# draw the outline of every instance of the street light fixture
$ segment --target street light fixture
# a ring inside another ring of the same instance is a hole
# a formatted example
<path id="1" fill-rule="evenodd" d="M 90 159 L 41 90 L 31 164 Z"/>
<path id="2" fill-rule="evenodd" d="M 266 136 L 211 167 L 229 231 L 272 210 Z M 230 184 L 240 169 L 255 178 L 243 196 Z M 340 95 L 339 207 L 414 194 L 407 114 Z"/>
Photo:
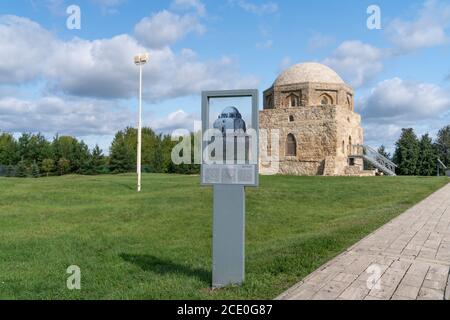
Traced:
<path id="1" fill-rule="evenodd" d="M 149 59 L 149 54 L 145 53 L 144 54 L 140 54 L 134 57 L 134 62 L 139 68 L 139 107 L 138 131 L 137 136 L 138 134 L 137 145 L 137 174 L 138 178 L 137 185 L 137 191 L 140 192 L 141 190 L 141 172 L 142 174 L 141 165 L 142 141 L 142 69 L 143 65 L 147 63 Z"/>

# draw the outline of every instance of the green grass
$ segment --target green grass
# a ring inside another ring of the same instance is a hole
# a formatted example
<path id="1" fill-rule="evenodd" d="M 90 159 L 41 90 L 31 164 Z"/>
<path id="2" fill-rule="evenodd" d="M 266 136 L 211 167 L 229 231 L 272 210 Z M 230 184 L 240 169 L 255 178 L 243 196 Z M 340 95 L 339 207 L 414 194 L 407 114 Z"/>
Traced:
<path id="1" fill-rule="evenodd" d="M 212 195 L 211 188 L 199 186 L 199 176 L 143 175 L 143 193 L 137 194 L 134 190 L 135 179 L 133 175 L 89 177 L 72 176 L 36 179 L 0 179 L 0 299 L 272 299 L 318 267 L 448 182 L 448 178 L 386 177 L 353 178 L 337 177 L 288 177 L 284 176 L 262 177 L 260 188 L 247 190 L 246 283 L 241 287 L 211 291 L 211 249 Z M 82 273 L 82 291 L 69 291 L 66 287 L 66 268 L 71 265 L 79 265 Z"/>

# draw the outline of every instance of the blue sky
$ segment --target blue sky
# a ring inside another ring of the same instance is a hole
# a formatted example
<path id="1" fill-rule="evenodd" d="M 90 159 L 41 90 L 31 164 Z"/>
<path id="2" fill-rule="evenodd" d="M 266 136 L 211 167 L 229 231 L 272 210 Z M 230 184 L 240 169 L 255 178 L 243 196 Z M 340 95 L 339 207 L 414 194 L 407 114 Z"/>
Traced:
<path id="1" fill-rule="evenodd" d="M 40 131 L 50 137 L 57 133 L 74 135 L 93 145 L 98 142 L 106 152 L 115 131 L 136 123 L 137 68 L 132 63 L 133 55 L 141 51 L 150 51 L 151 59 L 144 72 L 144 123 L 164 133 L 179 128 L 193 129 L 193 121 L 200 117 L 200 91 L 208 89 L 258 88 L 261 92 L 270 86 L 281 71 L 295 63 L 313 61 L 324 63 L 336 70 L 356 91 L 357 111 L 362 114 L 366 142 L 375 147 L 384 144 L 391 149 L 402 127 L 414 127 L 419 134 L 429 132 L 434 136 L 438 129 L 450 123 L 450 4 L 446 1 L 377 1 L 345 0 L 341 1 L 203 0 L 142 1 L 136 0 L 93 0 L 75 1 L 53 0 L 3 0 L 0 9 L 0 130 L 12 132 Z M 368 5 L 377 4 L 381 10 L 382 30 L 369 30 L 366 26 Z M 74 4 L 81 8 L 81 30 L 68 30 L 66 8 Z"/>

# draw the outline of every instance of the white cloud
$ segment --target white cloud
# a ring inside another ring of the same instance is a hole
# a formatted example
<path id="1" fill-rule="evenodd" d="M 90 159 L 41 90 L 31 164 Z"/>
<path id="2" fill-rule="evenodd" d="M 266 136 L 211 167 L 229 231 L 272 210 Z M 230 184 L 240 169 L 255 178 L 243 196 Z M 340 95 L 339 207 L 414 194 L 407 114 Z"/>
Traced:
<path id="1" fill-rule="evenodd" d="M 0 35 L 7 40 L 0 43 L 0 84 L 15 84 L 44 78 L 48 86 L 48 91 L 55 95 L 62 91 L 66 94 L 84 97 L 107 98 L 128 98 L 136 95 L 138 77 L 137 69 L 133 62 L 133 56 L 137 53 L 146 51 L 150 52 L 150 61 L 144 68 L 144 97 L 148 100 L 154 101 L 195 94 L 205 89 L 235 89 L 245 87 L 254 87 L 258 83 L 257 79 L 240 75 L 235 61 L 228 57 L 222 57 L 216 60 L 200 61 L 193 50 L 185 49 L 178 53 L 173 52 L 169 47 L 154 49 L 147 48 L 130 35 L 120 35 L 109 39 L 93 40 L 86 40 L 75 38 L 69 41 L 62 41 L 53 37 L 48 31 L 28 19 L 8 16 L 0 18 Z"/>
<path id="2" fill-rule="evenodd" d="M 229 0 L 230 5 L 236 5 L 243 9 L 244 10 L 253 14 L 260 15 L 260 16 L 268 14 L 272 14 L 278 12 L 279 8 L 278 6 L 279 5 L 274 2 L 268 2 L 260 4 L 256 4 L 249 1 L 243 0 Z"/>
<path id="3" fill-rule="evenodd" d="M 66 41 L 60 40 L 36 23 L 28 19 L 12 16 L 1 16 L 0 21 L 0 38 L 6 40 L 0 42 L 0 129 L 12 132 L 42 132 L 50 136 L 57 132 L 82 137 L 91 137 L 96 136 L 109 137 L 119 130 L 130 125 L 135 126 L 135 116 L 124 99 L 137 96 L 138 70 L 133 61 L 133 57 L 136 53 L 146 51 L 150 53 L 150 61 L 144 66 L 144 97 L 147 101 L 154 102 L 172 98 L 198 94 L 203 90 L 222 89 L 238 89 L 258 86 L 258 81 L 254 76 L 241 76 L 236 61 L 226 56 L 213 60 L 201 61 L 195 52 L 189 49 L 183 49 L 179 52 L 174 52 L 167 46 L 160 48 L 148 48 L 129 35 L 119 35 L 108 39 L 88 40 L 77 38 Z M 193 122 L 197 117 L 182 110 L 152 121 L 148 124 L 160 131 L 169 132 L 173 129 L 182 128 L 192 129 Z M 24 95 L 19 86 L 29 84 L 37 89 L 44 87 L 44 97 L 34 99 Z"/>
<path id="4" fill-rule="evenodd" d="M 391 151 L 403 128 L 414 128 L 418 135 L 429 133 L 434 137 L 438 130 L 450 122 L 450 92 L 434 84 L 409 82 L 399 78 L 385 80 L 380 82 L 364 97 L 359 101 L 360 109 L 362 116 L 366 143 L 372 146 L 377 147 L 383 144 L 388 147 Z"/>
<path id="5" fill-rule="evenodd" d="M 122 35 L 110 39 L 89 41 L 80 39 L 74 39 L 68 42 L 59 42 L 51 60 L 48 63 L 45 73 L 53 90 L 61 90 L 68 94 L 81 96 L 114 98 L 127 97 L 133 94 L 133 89 L 135 70 L 132 60 L 134 54 L 140 52 L 144 51 L 142 47 L 138 45 L 134 39 L 126 35 Z"/>
<path id="6" fill-rule="evenodd" d="M 181 109 L 178 110 L 171 113 L 166 117 L 157 119 L 150 122 L 150 126 L 159 132 L 170 133 L 178 129 L 185 129 L 189 131 L 194 131 L 194 121 L 200 121 L 200 117 L 197 115 L 189 113 Z"/>
<path id="7" fill-rule="evenodd" d="M 364 144 L 368 145 L 376 149 L 382 145 L 386 147 L 388 152 L 392 154 L 395 148 L 395 142 L 399 137 L 401 132 L 402 126 L 397 124 L 383 123 L 369 122 L 363 121 L 364 135 Z"/>
<path id="8" fill-rule="evenodd" d="M 450 111 L 450 92 L 434 84 L 410 82 L 397 78 L 381 81 L 377 86 L 373 88 L 368 96 L 362 99 L 362 113 L 364 118 L 368 118 L 389 119 L 390 122 L 395 121 L 410 121 L 437 118 Z"/>
<path id="9" fill-rule="evenodd" d="M 112 136 L 118 131 L 128 126 L 136 126 L 136 114 L 125 105 L 97 99 L 71 99 L 52 96 L 47 96 L 34 101 L 25 99 L 5 98 L 0 98 L 0 131 L 13 132 L 41 132 L 51 137 L 56 133 L 81 137 L 89 137 L 94 142 L 93 136 Z M 144 126 L 149 126 L 158 132 L 170 133 L 178 129 L 186 129 L 190 131 L 194 130 L 194 121 L 199 121 L 199 116 L 180 109 L 163 117 L 158 117 L 153 114 L 144 117 Z M 103 147 L 108 146 L 104 142 Z"/>
<path id="10" fill-rule="evenodd" d="M 401 135 L 402 128 L 413 128 L 417 136 L 421 136 L 428 133 L 432 138 L 436 137 L 438 131 L 442 128 L 450 123 L 450 116 L 445 116 L 447 117 L 433 119 L 410 121 L 399 121 L 394 123 L 378 121 L 367 121 L 363 119 L 364 136 L 365 144 L 377 148 L 382 145 L 386 146 L 388 151 L 393 154 L 395 147 L 395 143 Z"/>
<path id="11" fill-rule="evenodd" d="M 351 85 L 355 87 L 363 86 L 375 78 L 383 69 L 383 53 L 380 49 L 360 41 L 345 41 L 334 51 L 330 57 L 326 58 L 323 62 L 337 72 Z"/>
<path id="12" fill-rule="evenodd" d="M 203 33 L 205 30 L 204 26 L 199 22 L 197 16 L 188 14 L 181 16 L 170 12 L 166 10 L 154 14 L 150 17 L 143 18 L 135 27 L 135 36 L 141 43 L 151 48 L 160 48 L 171 45 L 191 32 L 195 32 L 199 34 Z"/>
<path id="13" fill-rule="evenodd" d="M 16 132 L 30 132 L 57 133 L 81 136 L 92 134 L 101 135 L 112 134 L 118 130 L 133 123 L 129 120 L 133 117 L 126 109 L 110 102 L 90 99 L 81 99 L 73 100 L 63 99 L 59 97 L 50 96 L 41 98 L 35 101 L 25 100 L 13 98 L 4 98 L 0 99 L 0 127 L 3 131 Z"/>
<path id="14" fill-rule="evenodd" d="M 195 9 L 198 15 L 203 17 L 206 13 L 206 9 L 203 3 L 199 0 L 174 0 L 172 3 L 171 7 L 175 10 L 184 10 L 191 9 L 191 8 Z"/>
<path id="15" fill-rule="evenodd" d="M 446 32 L 450 24 L 450 5 L 441 3 L 433 0 L 427 0 L 419 14 L 417 19 L 413 21 L 407 21 L 400 19 L 393 20 L 387 27 L 387 34 L 389 39 L 394 45 L 397 54 L 412 51 L 418 49 L 436 46 L 448 43 L 449 39 Z"/>
<path id="16" fill-rule="evenodd" d="M 0 84 L 16 84 L 33 79 L 43 72 L 49 56 L 55 48 L 55 39 L 51 34 L 36 23 L 26 18 L 8 15 L 9 16 L 0 16 Z"/>

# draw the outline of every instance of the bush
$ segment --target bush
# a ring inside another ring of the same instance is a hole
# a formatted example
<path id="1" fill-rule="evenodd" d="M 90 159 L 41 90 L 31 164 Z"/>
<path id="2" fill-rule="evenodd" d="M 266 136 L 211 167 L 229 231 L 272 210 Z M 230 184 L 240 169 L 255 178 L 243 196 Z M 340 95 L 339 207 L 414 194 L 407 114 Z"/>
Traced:
<path id="1" fill-rule="evenodd" d="M 12 165 L 8 165 L 6 168 L 6 177 L 15 177 L 16 175 L 16 167 Z"/>
<path id="2" fill-rule="evenodd" d="M 40 173 L 39 166 L 34 162 L 31 168 L 31 174 L 33 178 L 38 178 L 40 177 Z"/>
<path id="3" fill-rule="evenodd" d="M 14 176 L 19 177 L 27 177 L 28 175 L 28 168 L 25 163 L 24 161 L 20 161 L 17 166 L 16 175 Z"/>

